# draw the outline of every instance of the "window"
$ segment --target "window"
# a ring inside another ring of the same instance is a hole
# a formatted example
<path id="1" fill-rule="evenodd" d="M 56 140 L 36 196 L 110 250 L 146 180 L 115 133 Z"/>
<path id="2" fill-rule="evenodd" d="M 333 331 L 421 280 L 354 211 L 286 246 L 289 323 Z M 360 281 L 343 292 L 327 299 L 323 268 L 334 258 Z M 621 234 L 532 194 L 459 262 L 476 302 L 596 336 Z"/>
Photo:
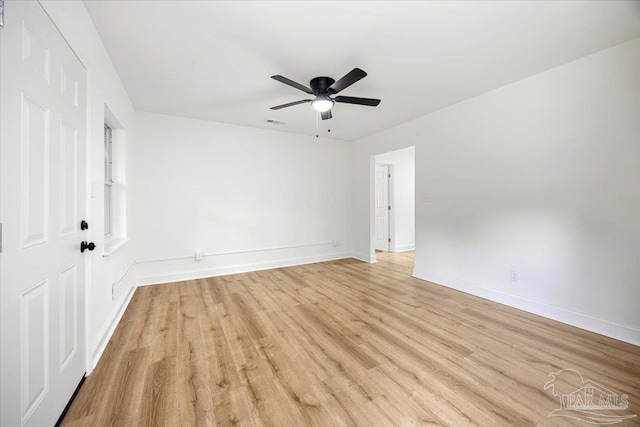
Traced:
<path id="1" fill-rule="evenodd" d="M 112 237 L 114 228 L 113 213 L 113 155 L 113 129 L 105 123 L 104 126 L 104 234 L 106 238 Z"/>
<path id="2" fill-rule="evenodd" d="M 128 242 L 126 222 L 127 212 L 126 157 L 126 131 L 120 122 L 105 104 L 104 109 L 104 217 L 104 229 L 103 256 L 109 256 Z"/>

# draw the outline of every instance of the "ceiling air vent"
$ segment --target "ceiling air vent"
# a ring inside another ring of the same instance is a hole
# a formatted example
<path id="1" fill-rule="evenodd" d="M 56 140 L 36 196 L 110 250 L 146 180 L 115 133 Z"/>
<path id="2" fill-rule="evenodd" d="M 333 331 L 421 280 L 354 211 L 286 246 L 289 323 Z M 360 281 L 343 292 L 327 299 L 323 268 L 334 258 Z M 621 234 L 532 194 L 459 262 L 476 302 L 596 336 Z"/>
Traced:
<path id="1" fill-rule="evenodd" d="M 285 122 L 276 120 L 268 119 L 267 122 L 268 123 L 276 125 L 284 125 L 287 123 Z"/>

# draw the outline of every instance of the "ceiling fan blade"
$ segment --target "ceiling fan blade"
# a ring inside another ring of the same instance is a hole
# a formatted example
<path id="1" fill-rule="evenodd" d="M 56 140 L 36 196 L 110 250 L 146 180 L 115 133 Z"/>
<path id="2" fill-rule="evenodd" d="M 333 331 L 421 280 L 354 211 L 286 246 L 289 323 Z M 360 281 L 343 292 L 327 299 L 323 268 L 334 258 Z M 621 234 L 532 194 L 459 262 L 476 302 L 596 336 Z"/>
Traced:
<path id="1" fill-rule="evenodd" d="M 275 76 L 271 76 L 271 78 L 280 82 L 296 88 L 309 94 L 313 94 L 313 91 L 309 88 L 289 79 L 283 76 L 279 75 L 273 75 Z"/>
<path id="2" fill-rule="evenodd" d="M 381 101 L 380 99 L 362 98 L 358 97 L 338 96 L 334 100 L 341 103 L 347 103 L 361 105 L 371 106 L 376 107 Z"/>
<path id="3" fill-rule="evenodd" d="M 280 105 L 269 108 L 272 110 L 277 110 L 289 107 L 300 104 L 305 103 L 307 103 L 313 101 L 308 99 L 306 100 L 302 100 L 285 104 Z"/>
<path id="4" fill-rule="evenodd" d="M 332 118 L 332 115 L 331 110 L 327 110 L 329 111 L 323 112 L 322 111 L 321 116 L 322 120 L 327 120 Z"/>
<path id="5" fill-rule="evenodd" d="M 330 93 L 334 94 L 338 93 L 348 87 L 365 77 L 368 74 L 359 68 L 355 68 L 343 77 L 339 80 L 332 84 L 328 89 Z"/>

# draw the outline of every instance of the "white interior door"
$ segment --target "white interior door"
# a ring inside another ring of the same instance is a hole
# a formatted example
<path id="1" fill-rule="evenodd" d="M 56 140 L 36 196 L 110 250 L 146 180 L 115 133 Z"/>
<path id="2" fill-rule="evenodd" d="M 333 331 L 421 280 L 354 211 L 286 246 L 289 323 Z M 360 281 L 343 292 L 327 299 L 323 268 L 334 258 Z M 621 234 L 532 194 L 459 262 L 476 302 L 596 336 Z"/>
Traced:
<path id="1" fill-rule="evenodd" d="M 34 1 L 5 1 L 5 26 L 0 28 L 0 147 L 1 151 L 0 194 L 0 213 L 3 229 L 0 281 L 1 295 L 1 410 L 0 423 L 4 426 L 50 426 L 56 422 L 85 371 L 84 259 L 80 252 L 80 243 L 86 233 L 79 228 L 85 215 L 86 179 L 85 163 L 86 137 L 86 71 L 38 3 Z"/>
<path id="2" fill-rule="evenodd" d="M 385 165 L 376 165 L 375 174 L 375 249 L 385 251 L 389 251 L 389 166 Z"/>

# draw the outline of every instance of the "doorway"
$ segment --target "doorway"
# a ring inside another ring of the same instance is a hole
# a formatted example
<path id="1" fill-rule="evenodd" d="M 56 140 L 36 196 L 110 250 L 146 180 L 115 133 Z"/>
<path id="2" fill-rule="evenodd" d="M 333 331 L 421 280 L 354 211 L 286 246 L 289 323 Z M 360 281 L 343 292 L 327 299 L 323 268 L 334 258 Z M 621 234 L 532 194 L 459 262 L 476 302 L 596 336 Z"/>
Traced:
<path id="1" fill-rule="evenodd" d="M 403 149 L 387 152 L 372 156 L 373 166 L 371 176 L 371 182 L 372 194 L 370 218 L 371 230 L 371 251 L 374 261 L 376 250 L 393 253 L 415 250 L 415 147 L 411 146 Z"/>

